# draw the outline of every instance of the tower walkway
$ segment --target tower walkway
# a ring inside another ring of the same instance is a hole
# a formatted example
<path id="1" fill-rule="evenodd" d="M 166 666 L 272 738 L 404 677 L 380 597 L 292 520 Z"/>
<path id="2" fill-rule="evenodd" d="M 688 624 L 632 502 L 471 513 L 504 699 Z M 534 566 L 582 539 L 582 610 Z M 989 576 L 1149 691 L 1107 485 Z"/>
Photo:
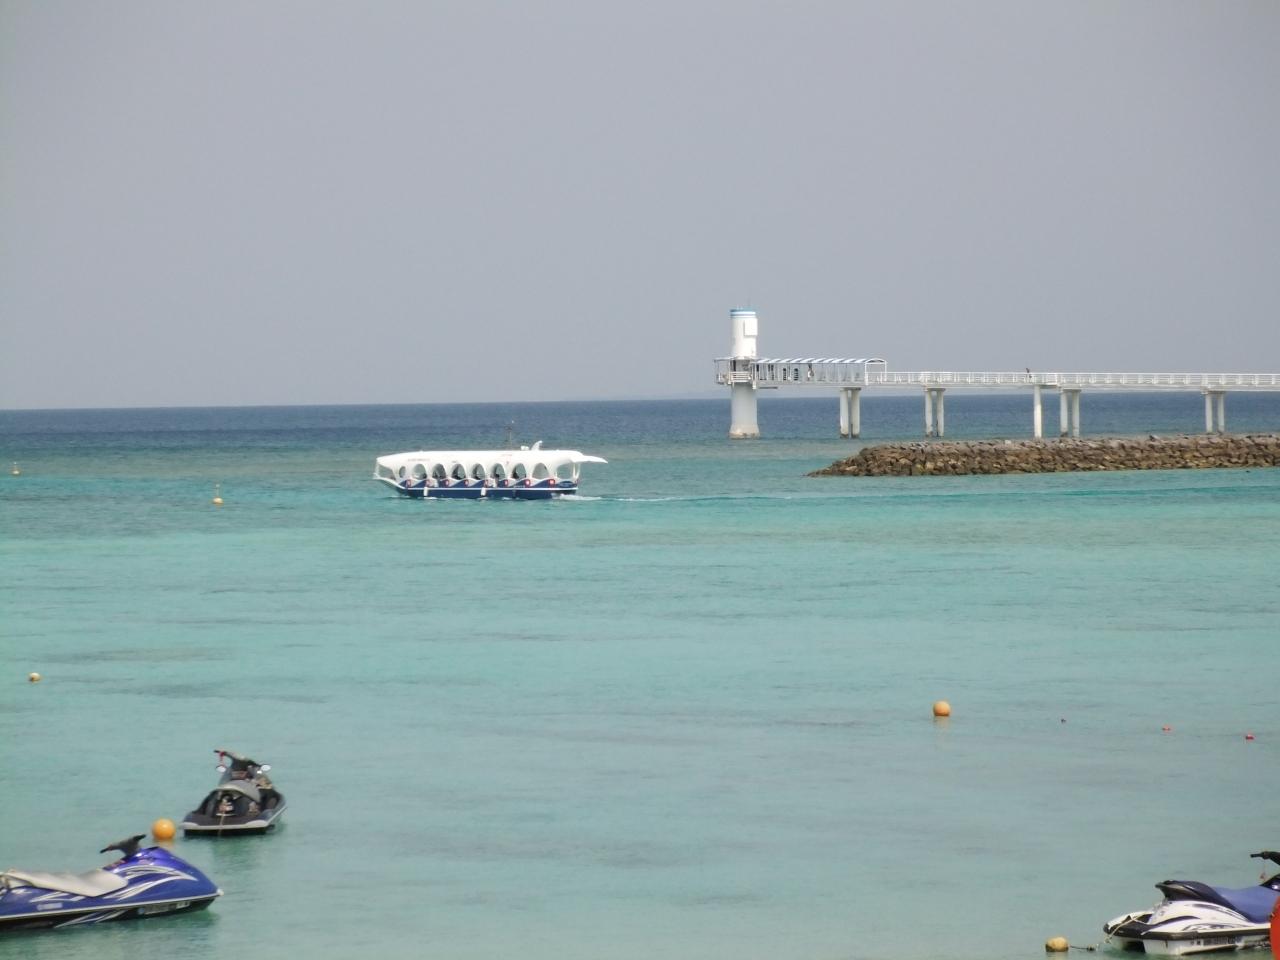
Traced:
<path id="1" fill-rule="evenodd" d="M 1080 436 L 1080 396 L 1085 389 L 1112 391 L 1195 391 L 1205 395 L 1205 433 L 1225 433 L 1225 395 L 1228 390 L 1280 392 L 1280 373 L 1183 373 L 1103 372 L 891 371 L 883 358 L 788 357 L 761 358 L 756 355 L 757 319 L 754 310 L 731 310 L 732 356 L 715 359 L 717 383 L 731 387 L 731 438 L 759 437 L 755 397 L 760 389 L 838 389 L 840 436 L 855 438 L 861 433 L 860 399 L 863 388 L 922 388 L 924 395 L 924 435 L 942 437 L 945 431 L 944 393 L 949 389 L 999 390 L 1022 389 L 1032 392 L 1032 435 L 1043 437 L 1043 390 L 1048 389 L 1059 392 L 1060 436 Z"/>

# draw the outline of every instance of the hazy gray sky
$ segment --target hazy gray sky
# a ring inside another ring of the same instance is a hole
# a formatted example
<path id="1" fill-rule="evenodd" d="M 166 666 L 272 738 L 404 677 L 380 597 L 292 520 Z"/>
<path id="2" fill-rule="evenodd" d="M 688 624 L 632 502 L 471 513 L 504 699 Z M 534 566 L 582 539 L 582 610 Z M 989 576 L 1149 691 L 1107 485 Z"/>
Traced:
<path id="1" fill-rule="evenodd" d="M 712 389 L 712 358 L 727 352 L 731 306 L 759 310 L 765 355 L 880 355 L 898 369 L 1280 371 L 1280 2 L 644 2 L 244 2 L 0 0 L 0 407 L 514 400 L 688 394 Z"/>

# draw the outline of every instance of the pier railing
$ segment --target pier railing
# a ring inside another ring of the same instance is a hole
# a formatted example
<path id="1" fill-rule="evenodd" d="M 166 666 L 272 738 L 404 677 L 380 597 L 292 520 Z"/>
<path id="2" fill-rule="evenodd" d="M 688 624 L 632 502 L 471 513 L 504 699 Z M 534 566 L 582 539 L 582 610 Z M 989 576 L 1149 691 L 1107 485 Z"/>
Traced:
<path id="1" fill-rule="evenodd" d="M 866 386 L 911 386 L 934 387 L 960 386 L 1010 388 L 1040 385 L 1044 387 L 1060 388 L 1181 389 L 1280 390 L 1280 374 L 1244 373 L 1186 373 L 1014 372 L 895 371 L 872 370 L 867 373 Z"/>
<path id="2" fill-rule="evenodd" d="M 1023 388 L 1028 387 L 1169 390 L 1280 390 L 1280 373 L 1209 373 L 1127 372 L 889 371 L 880 360 L 811 358 L 785 359 L 723 358 L 716 361 L 716 382 L 723 385 L 753 384 L 762 389 L 782 387 L 925 387 Z"/>

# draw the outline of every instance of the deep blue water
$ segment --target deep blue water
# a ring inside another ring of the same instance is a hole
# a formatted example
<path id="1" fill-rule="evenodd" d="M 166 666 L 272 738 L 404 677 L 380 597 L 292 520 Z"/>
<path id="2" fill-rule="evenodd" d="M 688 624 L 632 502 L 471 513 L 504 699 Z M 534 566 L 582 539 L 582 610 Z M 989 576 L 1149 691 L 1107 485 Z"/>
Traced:
<path id="1" fill-rule="evenodd" d="M 1250 851 L 1275 846 L 1277 626 L 1280 604 L 1280 470 L 1242 470 L 955 478 L 806 478 L 859 445 L 836 438 L 836 404 L 829 399 L 763 401 L 761 441 L 729 441 L 727 401 L 0 412 L 0 463 L 18 462 L 21 476 L 0 475 L 0 866 L 78 870 L 100 863 L 99 846 L 190 809 L 213 782 L 213 748 L 229 746 L 270 762 L 291 808 L 277 835 L 232 842 L 175 841 L 174 849 L 209 872 L 226 893 L 206 914 L 0 941 L 0 958 L 212 956 L 630 958 L 1037 958 L 1048 935 L 1095 944 L 1103 919 L 1156 900 L 1153 882 L 1176 875 L 1241 886 L 1257 879 Z M 512 420 L 518 440 L 580 449 L 611 461 L 584 469 L 581 497 L 549 503 L 403 501 L 369 480 L 374 456 L 406 449 L 502 445 Z M 1198 433 L 1204 418 L 1199 395 L 1084 395 L 1084 434 Z M 1029 396 L 951 396 L 949 437 L 1028 436 Z M 864 443 L 921 434 L 921 398 L 875 396 L 863 400 Z M 1231 394 L 1226 419 L 1232 431 L 1280 430 L 1280 397 Z M 930 718 L 935 699 L 952 702 L 950 721 Z"/>

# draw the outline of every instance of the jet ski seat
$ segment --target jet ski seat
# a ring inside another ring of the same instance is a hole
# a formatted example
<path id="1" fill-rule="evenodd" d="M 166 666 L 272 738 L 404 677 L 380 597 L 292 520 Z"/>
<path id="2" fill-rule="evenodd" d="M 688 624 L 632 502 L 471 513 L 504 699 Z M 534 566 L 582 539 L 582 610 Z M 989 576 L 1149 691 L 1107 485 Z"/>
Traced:
<path id="1" fill-rule="evenodd" d="M 1193 900 L 1216 904 L 1236 911 L 1254 923 L 1266 923 L 1277 900 L 1280 896 L 1280 892 L 1263 885 L 1257 885 L 1244 888 L 1229 888 L 1213 886 L 1196 881 L 1170 880 L 1155 884 L 1170 901 Z"/>
<path id="2" fill-rule="evenodd" d="M 11 887 L 28 886 L 59 891 L 82 896 L 97 897 L 116 891 L 126 886 L 126 880 L 101 868 L 78 874 L 68 873 L 51 873 L 10 869 L 0 875 L 0 885 Z"/>
<path id="3" fill-rule="evenodd" d="M 1237 911 L 1254 923 L 1267 923 L 1280 893 L 1265 886 L 1256 885 L 1244 888 L 1232 888 L 1214 887 L 1213 889 Z"/>

